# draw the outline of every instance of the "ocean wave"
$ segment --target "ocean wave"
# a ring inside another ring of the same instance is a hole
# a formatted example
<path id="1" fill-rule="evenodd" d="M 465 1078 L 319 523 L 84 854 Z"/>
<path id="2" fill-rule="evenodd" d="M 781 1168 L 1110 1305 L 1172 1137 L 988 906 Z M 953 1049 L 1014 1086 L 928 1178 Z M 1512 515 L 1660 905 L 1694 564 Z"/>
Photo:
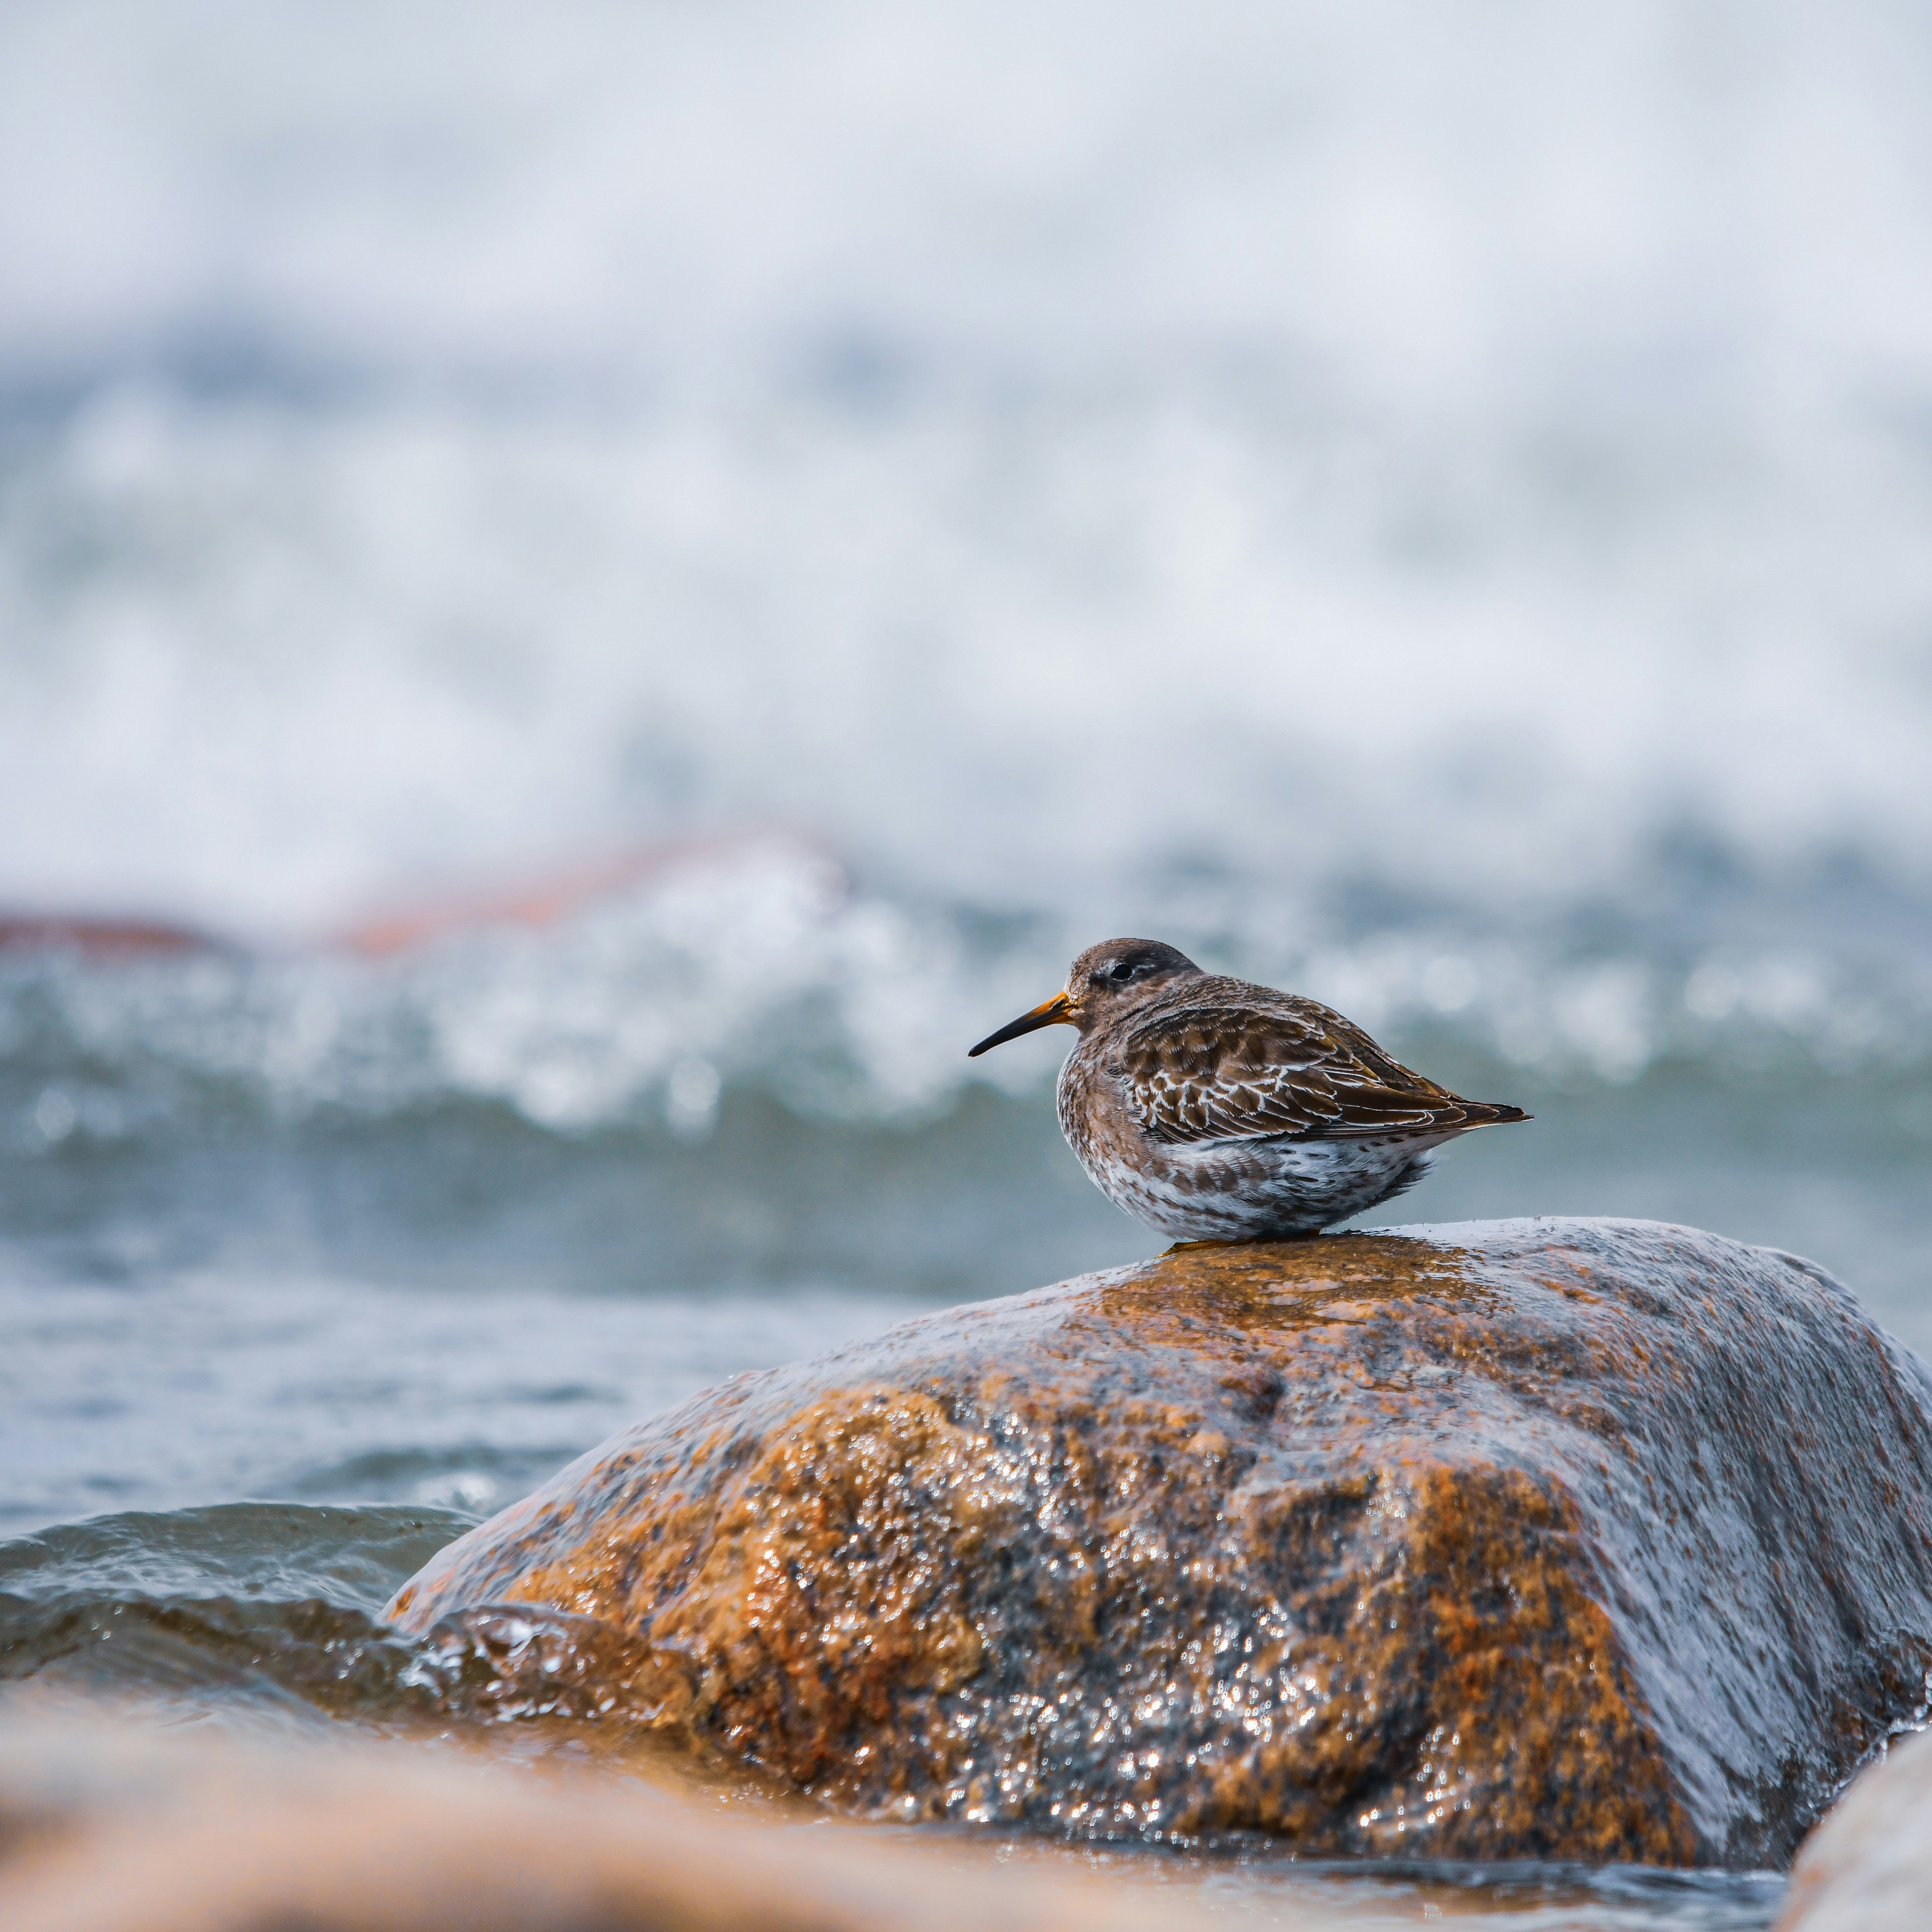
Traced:
<path id="1" fill-rule="evenodd" d="M 251 1503 L 96 1519 L 0 1544 L 0 1682 L 105 1697 L 159 1699 L 235 1710 L 285 1706 L 384 1726 L 430 1718 L 499 1724 L 535 1718 L 622 1718 L 614 1696 L 585 1677 L 585 1664 L 613 1635 L 591 1621 L 534 1606 L 487 1607 L 444 1618 L 420 1639 L 404 1638 L 382 1622 L 380 1611 L 395 1588 L 476 1520 L 446 1511 Z"/>
<path id="2" fill-rule="evenodd" d="M 452 1106 L 495 1108 L 565 1139 L 614 1131 L 702 1142 L 730 1093 L 758 1094 L 801 1120 L 914 1127 L 950 1110 L 970 1084 L 1036 1094 L 1058 1060 L 1035 1051 L 968 1064 L 965 1044 L 1059 986 L 1066 954 L 1088 938 L 1060 913 L 999 921 L 850 884 L 822 854 L 786 840 L 758 841 L 686 862 L 549 923 L 451 932 L 393 957 L 206 951 L 170 957 L 99 958 L 60 946 L 0 956 L 0 1132 L 16 1156 L 315 1129 L 418 1118 Z M 1352 934 L 1333 916 L 1315 943 L 1281 934 L 1268 908 L 1245 912 L 1236 883 L 1205 894 L 1197 884 L 1161 931 L 1216 968 L 1245 971 L 1323 998 L 1399 1043 L 1438 1038 L 1535 1078 L 1630 1082 L 1662 1061 L 1706 1066 L 1718 1073 L 1904 1076 L 1932 1044 L 1932 983 L 1906 961 L 1670 933 L 1615 950 L 1580 942 L 1561 928 L 1501 934 L 1413 910 L 1405 921 Z"/>

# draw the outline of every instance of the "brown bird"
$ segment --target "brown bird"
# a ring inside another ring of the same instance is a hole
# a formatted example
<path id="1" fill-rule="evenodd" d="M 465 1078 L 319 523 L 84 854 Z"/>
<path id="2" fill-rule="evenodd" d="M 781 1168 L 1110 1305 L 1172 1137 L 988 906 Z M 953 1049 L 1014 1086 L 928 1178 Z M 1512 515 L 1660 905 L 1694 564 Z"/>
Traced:
<path id="1" fill-rule="evenodd" d="M 1384 1202 L 1414 1184 L 1440 1144 L 1476 1127 L 1531 1118 L 1516 1106 L 1466 1100 L 1400 1064 L 1344 1016 L 1313 1000 L 1202 970 L 1174 947 L 1155 940 L 1120 938 L 1088 949 L 1072 963 L 1065 990 L 979 1042 L 968 1057 L 1047 1025 L 1072 1024 L 1081 1036 L 1058 1077 L 1058 1108 L 1063 1132 L 1088 1174 L 1114 1204 L 1175 1241 L 1255 1240 L 1312 1233 Z"/>

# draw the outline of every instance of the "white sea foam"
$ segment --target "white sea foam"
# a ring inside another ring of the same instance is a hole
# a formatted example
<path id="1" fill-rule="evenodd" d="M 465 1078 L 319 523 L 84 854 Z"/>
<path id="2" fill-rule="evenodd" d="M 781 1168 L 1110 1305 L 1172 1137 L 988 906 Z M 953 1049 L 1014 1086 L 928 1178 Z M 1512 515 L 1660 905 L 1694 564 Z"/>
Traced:
<path id="1" fill-rule="evenodd" d="M 1922 534 L 1932 470 L 1898 435 L 1833 422 L 1782 448 L 1710 428 L 1686 448 L 1602 433 L 1558 454 L 1534 442 L 1306 418 L 1261 388 L 1195 381 L 1003 406 L 934 399 L 880 420 L 794 397 L 740 410 L 534 422 L 394 403 L 321 416 L 122 391 L 104 397 L 17 463 L 0 506 L 0 608 L 12 645 L 0 665 L 0 890 L 16 899 L 145 904 L 293 937 L 413 879 L 567 857 L 614 834 L 776 816 L 936 889 L 1021 903 L 1093 895 L 1148 861 L 1204 858 L 1293 890 L 1342 875 L 1488 903 L 1624 891 L 1659 838 L 1690 828 L 1753 868 L 1774 870 L 1841 853 L 1922 888 L 1932 870 L 1932 691 L 1924 669 L 1932 554 Z"/>

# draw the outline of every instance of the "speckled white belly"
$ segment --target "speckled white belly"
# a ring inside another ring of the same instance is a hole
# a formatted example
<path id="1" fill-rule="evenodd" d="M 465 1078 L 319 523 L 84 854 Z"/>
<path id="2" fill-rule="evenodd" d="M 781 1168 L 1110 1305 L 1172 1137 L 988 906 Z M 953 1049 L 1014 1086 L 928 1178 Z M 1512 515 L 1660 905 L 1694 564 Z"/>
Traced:
<path id="1" fill-rule="evenodd" d="M 1060 1118 L 1068 1142 L 1094 1182 L 1120 1208 L 1172 1240 L 1256 1239 L 1312 1232 L 1341 1222 L 1404 1191 L 1424 1173 L 1435 1148 L 1454 1134 L 1329 1138 L 1282 1136 L 1168 1144 L 1137 1136 L 1132 1160 L 1117 1155 L 1093 1136 L 1078 1112 L 1076 1096 L 1062 1086 Z"/>
<path id="2" fill-rule="evenodd" d="M 1118 1162 L 1089 1166 L 1090 1175 L 1116 1204 L 1173 1240 L 1249 1239 L 1314 1232 L 1347 1219 L 1406 1190 L 1425 1172 L 1434 1148 L 1399 1141 L 1300 1140 L 1196 1143 L 1135 1167 Z"/>

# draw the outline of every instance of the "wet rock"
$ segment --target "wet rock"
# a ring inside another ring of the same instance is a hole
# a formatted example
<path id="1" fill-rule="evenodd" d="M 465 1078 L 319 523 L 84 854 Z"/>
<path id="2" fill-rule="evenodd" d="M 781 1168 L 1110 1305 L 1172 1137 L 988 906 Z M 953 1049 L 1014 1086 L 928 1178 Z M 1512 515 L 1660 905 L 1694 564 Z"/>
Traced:
<path id="1" fill-rule="evenodd" d="M 1312 1852 L 1757 1864 L 1782 1862 L 1859 1758 L 1923 1699 L 1932 1648 L 1932 1382 L 1826 1275 L 1790 1257 L 1656 1223 L 1534 1220 L 1198 1250 L 922 1320 L 808 1364 L 735 1379 L 614 1439 L 435 1558 L 390 1606 L 406 1628 L 493 1602 L 549 1605 L 622 1633 L 614 1708 L 752 1760 L 836 1805 L 893 1817 L 1010 1821 L 1088 1835 L 1270 1833 Z"/>
<path id="2" fill-rule="evenodd" d="M 1932 1735 L 1921 1734 L 1900 1744 L 1863 1773 L 1804 1844 L 1793 1870 L 1790 1893 L 1777 1932 L 1921 1932 L 1932 1922 Z"/>

